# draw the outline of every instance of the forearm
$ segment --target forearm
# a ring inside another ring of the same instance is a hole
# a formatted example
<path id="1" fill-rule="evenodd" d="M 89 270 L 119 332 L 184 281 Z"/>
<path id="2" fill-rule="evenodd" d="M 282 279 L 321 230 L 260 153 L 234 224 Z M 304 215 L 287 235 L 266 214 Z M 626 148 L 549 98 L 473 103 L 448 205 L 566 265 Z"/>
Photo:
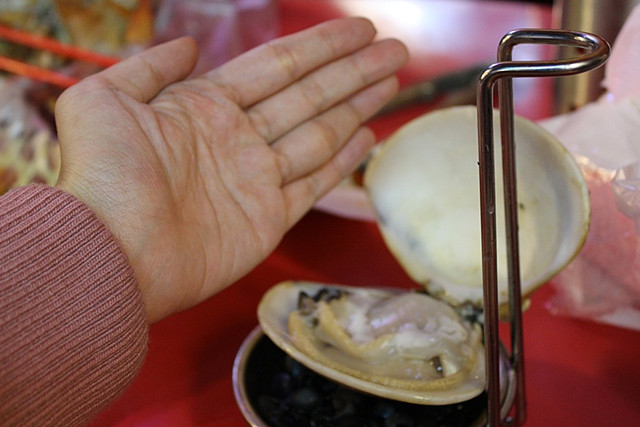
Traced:
<path id="1" fill-rule="evenodd" d="M 44 424 L 73 425 L 87 420 L 119 395 L 138 372 L 146 353 L 147 329 L 144 310 L 131 267 L 111 234 L 87 207 L 76 199 L 58 190 L 43 186 L 31 186 L 8 193 L 0 199 L 0 425 Z"/>

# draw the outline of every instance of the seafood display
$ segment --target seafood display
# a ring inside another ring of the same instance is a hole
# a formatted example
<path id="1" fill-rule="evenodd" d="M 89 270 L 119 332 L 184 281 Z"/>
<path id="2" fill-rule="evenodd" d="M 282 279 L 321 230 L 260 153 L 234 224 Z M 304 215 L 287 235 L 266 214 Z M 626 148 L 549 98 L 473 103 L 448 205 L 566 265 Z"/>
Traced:
<path id="1" fill-rule="evenodd" d="M 396 132 L 373 155 L 364 174 L 364 184 L 376 214 L 376 219 L 387 246 L 407 273 L 423 287 L 424 291 L 387 290 L 303 282 L 286 282 L 276 285 L 265 294 L 257 310 L 261 329 L 278 347 L 317 373 L 352 388 L 385 398 L 429 405 L 443 405 L 467 401 L 481 394 L 485 387 L 485 360 L 481 326 L 478 321 L 483 318 L 476 111 L 475 107 L 457 107 L 420 116 Z M 573 158 L 561 144 L 534 123 L 517 117 L 515 123 L 519 218 L 520 258 L 523 294 L 528 295 L 558 272 L 576 255 L 583 243 L 589 226 L 589 200 L 585 181 Z M 502 304 L 508 300 L 507 290 L 502 189 L 498 184 L 497 192 L 499 300 Z M 502 354 L 500 384 L 504 397 L 509 387 L 508 362 Z M 500 150 L 496 150 L 496 182 L 501 182 Z"/>
<path id="2" fill-rule="evenodd" d="M 56 183 L 60 167 L 60 152 L 57 137 L 35 108 L 33 104 L 27 101 L 27 92 L 31 86 L 29 82 L 25 80 L 11 81 L 0 78 L 0 195 L 14 187 L 21 186 L 36 182 L 51 185 Z"/>
<path id="3" fill-rule="evenodd" d="M 15 0 L 0 3 L 0 25 L 9 29 L 14 29 L 93 51 L 119 56 L 126 51 L 148 44 L 153 34 L 153 1 L 149 0 Z M 0 75 L 0 195 L 12 188 L 36 182 L 51 185 L 56 183 L 60 167 L 60 152 L 53 117 L 54 104 L 62 89 L 53 86 L 3 72 Z M 65 74 L 81 77 L 97 71 L 94 65 L 75 61 L 44 49 L 39 49 L 18 44 L 3 38 L 0 41 L 0 55 L 44 69 L 63 70 Z"/>
<path id="4" fill-rule="evenodd" d="M 119 55 L 133 46 L 142 46 L 148 44 L 153 36 L 154 12 L 154 0 L 13 0 L 0 3 L 0 25 L 29 32 L 37 36 L 44 36 L 67 44 L 110 55 Z M 36 50 L 0 40 L 0 54 L 46 68 L 55 68 L 70 64 L 65 59 L 44 50 Z"/>

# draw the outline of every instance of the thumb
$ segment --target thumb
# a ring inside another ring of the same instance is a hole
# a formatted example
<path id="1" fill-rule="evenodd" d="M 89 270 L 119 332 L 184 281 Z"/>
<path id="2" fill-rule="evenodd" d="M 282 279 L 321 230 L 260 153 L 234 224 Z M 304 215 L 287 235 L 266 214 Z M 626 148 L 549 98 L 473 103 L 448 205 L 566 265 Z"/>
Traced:
<path id="1" fill-rule="evenodd" d="M 166 43 L 156 46 L 124 60 L 95 75 L 88 79 L 100 79 L 107 82 L 111 86 L 125 93 L 139 102 L 146 103 L 158 94 L 162 89 L 171 84 L 182 80 L 188 76 L 195 66 L 198 56 L 198 49 L 194 40 L 189 37 L 182 37 Z"/>

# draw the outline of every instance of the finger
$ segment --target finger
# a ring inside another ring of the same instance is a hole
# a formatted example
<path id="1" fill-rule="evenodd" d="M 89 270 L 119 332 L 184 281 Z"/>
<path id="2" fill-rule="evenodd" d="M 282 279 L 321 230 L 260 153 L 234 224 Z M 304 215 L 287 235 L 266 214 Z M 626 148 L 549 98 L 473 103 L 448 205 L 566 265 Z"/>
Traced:
<path id="1" fill-rule="evenodd" d="M 205 75 L 205 77 L 220 87 L 224 87 L 231 96 L 243 109 L 287 86 L 315 68 L 353 52 L 368 44 L 374 37 L 376 32 L 371 22 L 363 18 L 345 18 L 326 22 L 301 32 L 275 40 L 250 51 L 234 59 Z"/>
<path id="2" fill-rule="evenodd" d="M 114 87 L 141 102 L 148 102 L 167 86 L 187 77 L 195 65 L 198 53 L 197 46 L 194 40 L 185 36 L 178 39 L 156 46 L 131 57 L 91 77 L 107 81 L 110 86 Z"/>
<path id="3" fill-rule="evenodd" d="M 289 130 L 308 119 L 319 114 L 338 102 L 376 81 L 395 73 L 407 61 L 407 50 L 403 44 L 395 40 L 385 40 L 368 46 L 346 57 L 320 68 L 289 87 L 257 104 L 247 112 L 256 130 L 269 142 L 273 141 Z"/>
<path id="4" fill-rule="evenodd" d="M 365 89 L 351 98 L 312 120 L 305 123 L 283 137 L 276 143 L 271 146 L 278 154 L 280 170 L 283 182 L 287 183 L 307 174 L 332 158 L 361 124 L 378 111 L 398 91 L 398 83 L 395 76 L 391 76 Z"/>
<path id="5" fill-rule="evenodd" d="M 283 191 L 288 207 L 288 227 L 292 226 L 323 196 L 354 170 L 364 159 L 375 142 L 375 136 L 370 129 L 363 127 L 358 130 L 341 150 L 327 163 L 312 173 L 283 187 Z"/>

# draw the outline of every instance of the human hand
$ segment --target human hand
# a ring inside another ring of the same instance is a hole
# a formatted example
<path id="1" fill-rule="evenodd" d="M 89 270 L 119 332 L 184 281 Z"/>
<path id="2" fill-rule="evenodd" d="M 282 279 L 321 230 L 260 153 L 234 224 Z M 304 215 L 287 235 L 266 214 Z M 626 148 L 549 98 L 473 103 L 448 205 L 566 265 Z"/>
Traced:
<path id="1" fill-rule="evenodd" d="M 187 79 L 197 59 L 197 48 L 191 39 L 183 38 L 151 49 L 87 78 L 64 92 L 56 103 L 56 118 L 62 157 L 61 173 L 57 186 L 86 203 L 117 237 L 131 264 L 140 287 L 150 323 L 197 304 L 245 275 L 274 249 L 286 231 L 308 211 L 316 201 L 358 165 L 375 141 L 373 133 L 362 124 L 397 92 L 397 81 L 393 73 L 407 61 L 407 50 L 398 40 L 372 41 L 376 33 L 370 22 L 357 17 L 329 22 L 261 46 L 204 75 Z"/>

